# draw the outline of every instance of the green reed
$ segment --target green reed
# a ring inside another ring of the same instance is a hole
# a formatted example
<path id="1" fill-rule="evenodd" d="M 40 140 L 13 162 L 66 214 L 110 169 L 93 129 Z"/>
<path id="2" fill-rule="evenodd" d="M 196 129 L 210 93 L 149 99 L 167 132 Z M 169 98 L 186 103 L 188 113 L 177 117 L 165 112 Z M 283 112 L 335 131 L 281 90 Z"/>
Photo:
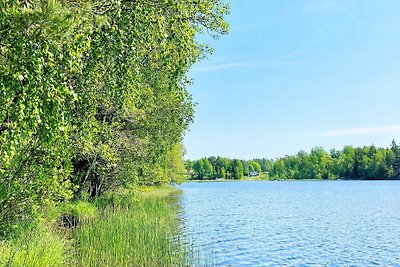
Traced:
<path id="1" fill-rule="evenodd" d="M 57 232 L 50 226 L 43 223 L 40 225 L 36 225 L 30 230 L 26 231 L 16 238 L 6 241 L 0 241 L 0 266 L 5 267 L 34 267 L 41 266 L 48 267 L 52 266 L 56 267 L 61 266 L 70 266 L 74 264 L 72 243 L 64 234 Z"/>
<path id="2" fill-rule="evenodd" d="M 97 218 L 76 230 L 74 234 L 76 245 L 76 258 L 78 266 L 187 266 L 188 251 L 179 238 L 179 222 L 177 218 L 177 211 L 170 198 L 165 195 L 167 188 L 160 188 L 155 190 L 147 190 L 133 197 L 125 194 L 116 201 L 114 195 L 110 205 L 106 205 Z"/>
<path id="3" fill-rule="evenodd" d="M 92 203 L 80 200 L 48 211 L 47 221 L 34 225 L 31 229 L 12 239 L 0 242 L 0 267 L 69 266 L 79 267 L 84 266 L 144 266 L 148 267 L 177 266 L 204 266 L 204 263 L 200 264 L 198 251 L 182 240 L 181 223 L 179 219 L 179 207 L 176 196 L 180 191 L 170 187 L 163 186 L 161 187 L 133 188 L 111 193 Z M 54 221 L 56 216 L 64 220 Z"/>

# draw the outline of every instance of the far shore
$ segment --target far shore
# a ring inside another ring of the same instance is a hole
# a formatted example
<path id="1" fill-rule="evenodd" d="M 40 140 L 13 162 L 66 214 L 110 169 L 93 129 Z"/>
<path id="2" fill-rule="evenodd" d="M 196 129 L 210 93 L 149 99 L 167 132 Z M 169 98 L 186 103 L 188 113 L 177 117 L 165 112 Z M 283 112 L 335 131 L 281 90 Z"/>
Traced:
<path id="1" fill-rule="evenodd" d="M 382 179 L 378 178 L 374 179 L 351 179 L 347 178 L 335 179 L 311 179 L 313 178 L 307 179 L 258 179 L 255 177 L 246 177 L 242 179 L 211 179 L 199 180 L 197 179 L 184 181 L 187 182 L 238 182 L 259 181 L 396 181 L 400 180 L 400 177 L 398 177 L 390 179 Z"/>
<path id="2" fill-rule="evenodd" d="M 313 179 L 260 179 L 246 178 L 244 179 L 222 179 L 214 180 L 216 179 L 210 180 L 211 179 L 201 180 L 188 180 L 184 182 L 241 182 L 260 181 L 335 181 L 340 179 L 332 180 Z"/>

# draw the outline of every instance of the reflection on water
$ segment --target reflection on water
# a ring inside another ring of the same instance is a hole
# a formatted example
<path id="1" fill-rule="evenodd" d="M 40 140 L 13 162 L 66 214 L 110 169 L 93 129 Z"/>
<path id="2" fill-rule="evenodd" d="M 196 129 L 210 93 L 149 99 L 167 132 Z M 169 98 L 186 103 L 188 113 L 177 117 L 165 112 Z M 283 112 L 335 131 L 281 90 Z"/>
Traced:
<path id="1" fill-rule="evenodd" d="M 255 181 L 253 182 L 222 182 L 186 183 L 179 187 L 183 190 L 182 198 L 184 230 L 189 239 L 195 239 L 201 251 L 211 251 L 216 266 L 395 266 L 400 266 L 400 181 Z"/>

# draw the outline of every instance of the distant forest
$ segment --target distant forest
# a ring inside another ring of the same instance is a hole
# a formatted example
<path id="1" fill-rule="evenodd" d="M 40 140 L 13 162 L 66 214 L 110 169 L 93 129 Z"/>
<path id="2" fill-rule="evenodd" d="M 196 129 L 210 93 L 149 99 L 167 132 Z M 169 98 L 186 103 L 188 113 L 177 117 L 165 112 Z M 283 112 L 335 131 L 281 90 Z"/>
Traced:
<path id="1" fill-rule="evenodd" d="M 260 178 L 269 179 L 375 179 L 395 179 L 399 178 L 400 168 L 399 169 L 400 157 L 400 145 L 393 140 L 389 148 L 378 148 L 373 145 L 369 146 L 359 147 L 346 146 L 341 150 L 332 149 L 328 152 L 321 147 L 315 147 L 308 153 L 302 150 L 296 154 L 279 158 L 273 160 L 264 158 L 249 160 L 231 159 L 224 157 L 214 156 L 197 160 L 186 160 L 185 165 L 191 179 L 203 180 L 208 179 L 240 179 L 251 174 L 253 171 L 261 174 Z"/>

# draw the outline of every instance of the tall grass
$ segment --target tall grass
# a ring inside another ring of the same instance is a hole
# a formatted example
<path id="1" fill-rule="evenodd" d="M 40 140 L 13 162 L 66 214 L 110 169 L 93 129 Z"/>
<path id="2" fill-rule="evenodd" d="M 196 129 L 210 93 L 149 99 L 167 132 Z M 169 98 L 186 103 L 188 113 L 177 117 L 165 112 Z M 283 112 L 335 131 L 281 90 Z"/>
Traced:
<path id="1" fill-rule="evenodd" d="M 88 266 L 144 266 L 148 267 L 177 266 L 205 266 L 199 262 L 199 252 L 181 239 L 181 223 L 179 219 L 176 195 L 180 190 L 168 187 L 147 187 L 139 189 L 131 189 L 115 192 L 98 200 L 93 204 L 84 201 L 80 201 L 62 206 L 56 209 L 48 209 L 47 221 L 34 226 L 29 230 L 11 240 L 5 241 L 0 241 L 0 267 L 73 266 L 79 267 Z M 63 219 L 56 221 L 52 220 L 57 217 Z"/>
<path id="2" fill-rule="evenodd" d="M 63 235 L 54 231 L 51 227 L 45 224 L 36 225 L 29 231 L 25 232 L 15 239 L 8 241 L 0 241 L 0 266 L 5 267 L 16 267 L 59 266 L 69 266 L 73 265 L 73 254 L 72 243 Z"/>
<path id="3" fill-rule="evenodd" d="M 113 204 L 105 207 L 97 218 L 83 227 L 79 227 L 75 232 L 74 236 L 77 251 L 76 258 L 78 266 L 185 266 L 190 265 L 187 261 L 189 253 L 179 238 L 179 222 L 177 218 L 176 208 L 166 196 L 174 192 L 165 188 L 160 188 L 156 190 L 147 190 L 133 197 L 126 195 L 122 197 L 111 197 Z"/>

